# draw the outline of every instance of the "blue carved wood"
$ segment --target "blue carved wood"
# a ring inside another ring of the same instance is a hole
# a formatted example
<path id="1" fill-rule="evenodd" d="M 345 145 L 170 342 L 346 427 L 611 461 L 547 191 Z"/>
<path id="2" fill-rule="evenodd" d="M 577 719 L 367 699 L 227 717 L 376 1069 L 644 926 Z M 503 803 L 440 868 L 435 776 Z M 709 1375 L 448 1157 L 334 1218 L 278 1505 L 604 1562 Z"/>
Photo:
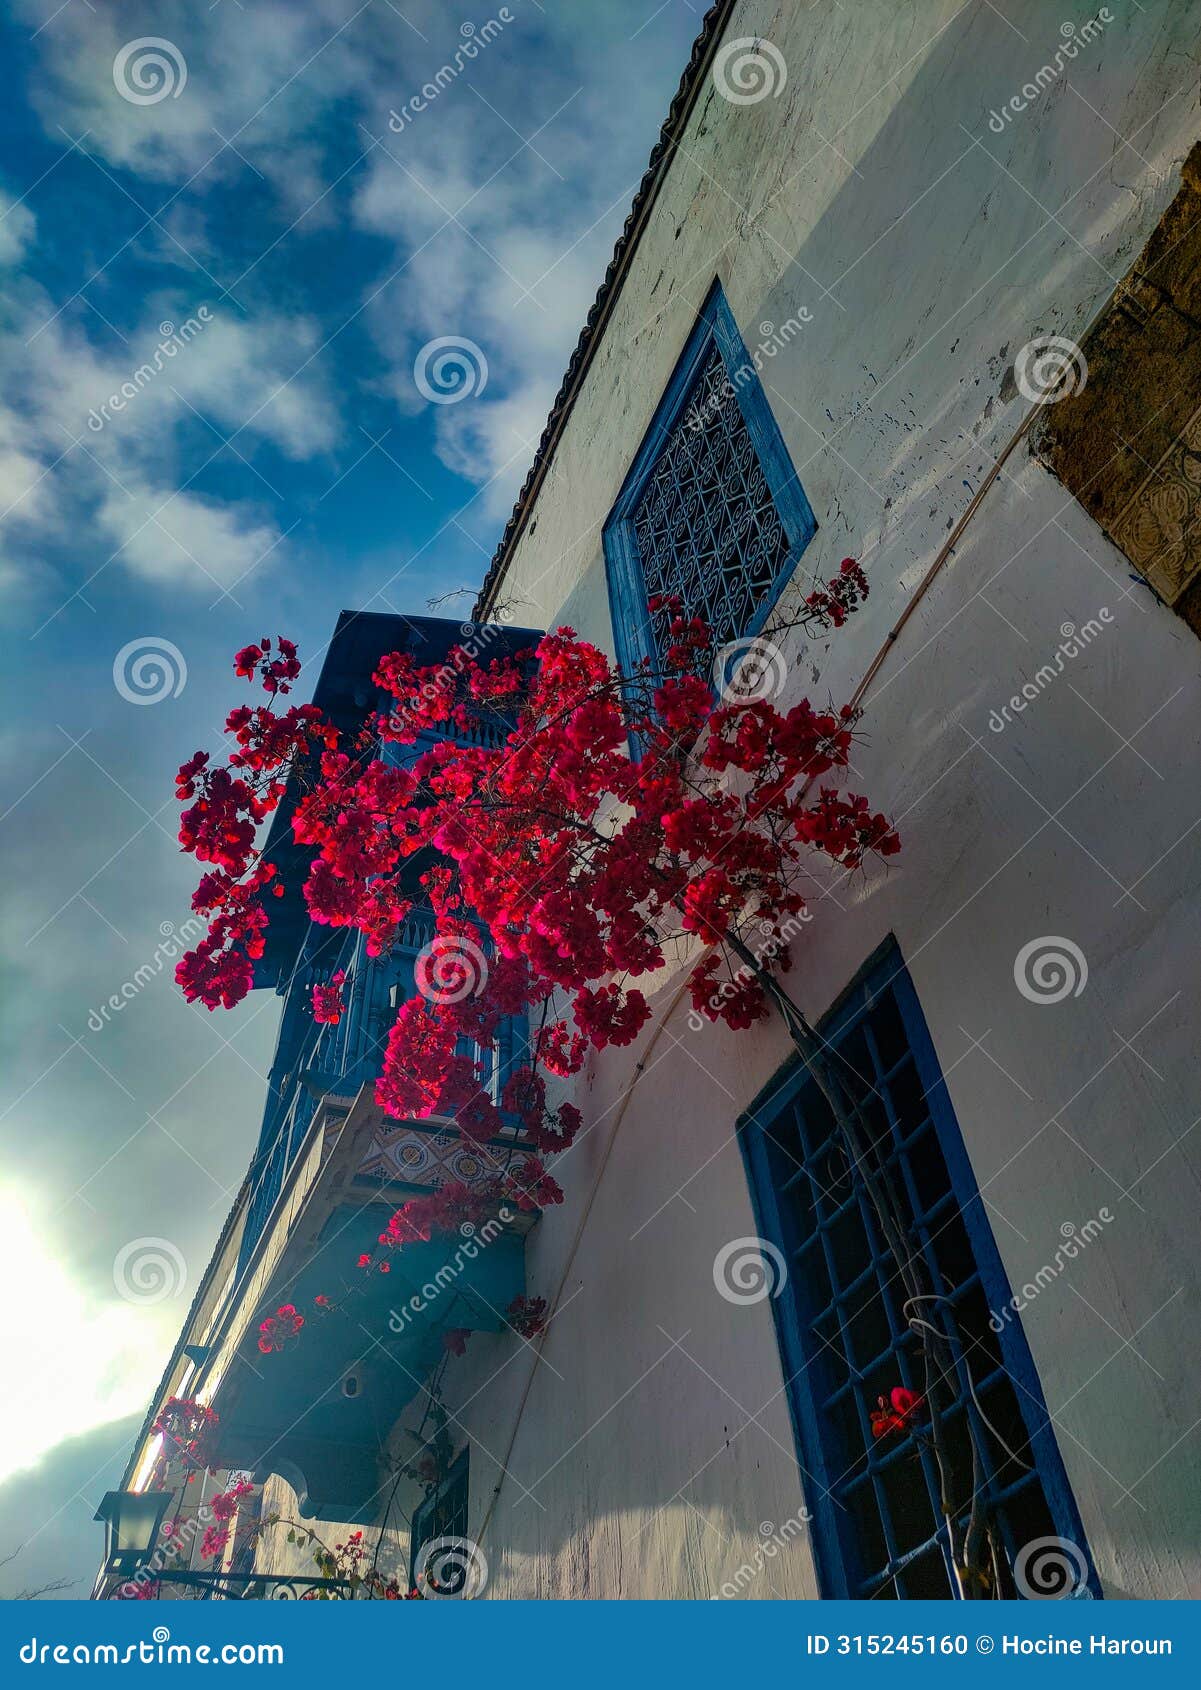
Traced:
<path id="1" fill-rule="evenodd" d="M 288 1170 L 302 1148 L 323 1090 L 351 1097 L 378 1076 L 396 1006 L 414 993 L 414 960 L 433 935 L 432 915 L 418 906 L 411 913 L 390 955 L 370 958 L 358 933 L 309 922 L 301 893 L 309 856 L 291 838 L 290 825 L 295 793 L 291 791 L 278 813 L 263 853 L 279 864 L 288 896 L 272 907 L 266 954 L 256 983 L 273 986 L 285 1000 L 258 1145 L 248 1176 L 251 1189 L 240 1249 L 239 1272 L 245 1267 L 272 1212 Z M 473 638 L 471 627 L 449 619 L 342 613 L 313 700 L 346 733 L 354 733 L 382 701 L 372 678 L 383 652 L 407 650 L 420 665 L 437 665 L 457 643 Z M 483 1063 L 485 1087 L 494 1102 L 525 1047 L 524 1026 L 502 1026 L 497 1053 L 470 1050 Z M 474 632 L 483 661 L 529 649 L 540 636 L 534 629 L 498 628 Z M 343 1017 L 333 1026 L 312 1021 L 312 985 L 327 981 L 337 969 L 345 970 Z M 388 746 L 381 753 L 385 760 L 404 764 L 429 747 L 420 743 L 415 747 Z M 495 744 L 501 732 L 488 726 L 476 733 L 448 735 L 472 744 Z"/>

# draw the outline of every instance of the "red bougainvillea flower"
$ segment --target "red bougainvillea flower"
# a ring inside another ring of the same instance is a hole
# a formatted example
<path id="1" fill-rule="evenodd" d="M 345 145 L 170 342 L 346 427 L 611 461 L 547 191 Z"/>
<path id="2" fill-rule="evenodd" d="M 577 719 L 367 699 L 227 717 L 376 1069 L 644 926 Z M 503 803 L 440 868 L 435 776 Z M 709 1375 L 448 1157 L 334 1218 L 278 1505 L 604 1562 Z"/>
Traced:
<path id="1" fill-rule="evenodd" d="M 894 1434 L 902 1434 L 908 1432 L 924 1407 L 924 1397 L 902 1386 L 894 1386 L 891 1391 L 889 1401 L 879 1395 L 877 1407 L 870 1412 L 873 1437 L 877 1439 Z"/>
<path id="2" fill-rule="evenodd" d="M 541 1297 L 529 1298 L 522 1294 L 513 1299 L 506 1309 L 506 1319 L 512 1330 L 525 1340 L 531 1340 L 545 1329 L 548 1306 L 546 1299 Z"/>
<path id="3" fill-rule="evenodd" d="M 229 1522 L 237 1512 L 242 1498 L 254 1493 L 254 1485 L 246 1479 L 240 1479 L 230 1488 L 224 1492 L 211 1498 L 209 1504 L 214 1517 L 220 1522 Z"/>
<path id="4" fill-rule="evenodd" d="M 312 990 L 313 1018 L 317 1023 L 338 1024 L 346 1008 L 341 991 L 346 979 L 345 970 L 339 969 L 332 974 L 328 983 L 314 985 Z"/>
<path id="5" fill-rule="evenodd" d="M 222 1556 L 228 1544 L 231 1533 L 231 1527 L 228 1523 L 208 1527 L 203 1536 L 200 1553 L 202 1559 L 209 1560 Z"/>
<path id="6" fill-rule="evenodd" d="M 216 1410 L 191 1398 L 170 1397 L 164 1402 L 150 1430 L 162 1438 L 162 1457 L 168 1464 L 178 1458 L 194 1469 L 202 1469 L 210 1465 L 213 1439 L 219 1422 Z"/>
<path id="7" fill-rule="evenodd" d="M 260 1352 L 268 1354 L 282 1350 L 287 1342 L 298 1334 L 305 1324 L 305 1317 L 298 1312 L 294 1305 L 286 1304 L 279 1307 L 274 1316 L 269 1316 L 260 1323 L 258 1345 Z"/>
<path id="8" fill-rule="evenodd" d="M 415 902 L 432 923 L 431 966 L 391 1021 L 375 1101 L 393 1119 L 452 1118 L 463 1136 L 483 1146 L 505 1135 L 518 1144 L 504 1171 L 468 1192 L 454 1183 L 404 1204 L 380 1235 L 383 1252 L 495 1216 L 502 1204 L 527 1211 L 563 1201 L 550 1163 L 586 1125 L 559 1083 L 609 1046 L 635 1046 L 651 1021 L 651 997 L 634 982 L 684 955 L 695 1016 L 742 1030 L 769 1012 L 771 976 L 790 965 L 815 866 L 846 876 L 900 849 L 895 829 L 862 795 L 842 790 L 853 747 L 854 712 L 799 700 L 785 710 L 753 688 L 715 692 L 712 631 L 675 599 L 655 605 L 664 657 L 624 671 L 567 626 L 549 631 L 526 651 L 485 662 L 456 646 L 439 665 L 422 667 L 407 653 L 384 654 L 375 670 L 376 706 L 358 734 L 344 735 L 312 705 L 275 708 L 301 672 L 294 644 L 262 637 L 236 654 L 236 674 L 266 690 L 268 702 L 234 708 L 225 725 L 234 746 L 223 766 L 199 751 L 178 769 L 181 847 L 205 867 L 193 903 L 211 925 L 176 970 L 184 995 L 211 1008 L 236 1004 L 253 986 L 280 880 L 254 843 L 288 793 L 293 839 L 311 858 L 298 893 L 313 922 L 354 929 L 371 957 L 396 946 Z M 868 581 L 853 558 L 809 594 L 795 623 L 825 630 L 840 626 L 866 598 Z M 531 1028 L 530 1056 L 496 1096 L 490 1086 L 516 1020 Z M 344 1013 L 338 976 L 313 990 L 315 1017 L 332 1024 Z M 294 1332 L 281 1312 L 260 1327 L 260 1349 L 274 1350 Z M 881 1436 L 914 1413 L 882 1403 Z M 359 1265 L 389 1269 L 373 1251 Z"/>

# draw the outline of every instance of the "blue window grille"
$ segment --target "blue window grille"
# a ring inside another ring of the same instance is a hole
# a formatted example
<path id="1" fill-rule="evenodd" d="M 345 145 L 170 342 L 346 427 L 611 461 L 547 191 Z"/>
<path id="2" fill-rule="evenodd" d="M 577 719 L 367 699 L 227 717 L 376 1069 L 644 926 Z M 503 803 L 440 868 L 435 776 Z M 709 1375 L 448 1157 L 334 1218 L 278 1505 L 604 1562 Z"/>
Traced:
<path id="1" fill-rule="evenodd" d="M 414 1580 L 422 1547 L 441 1538 L 466 1540 L 468 1523 L 469 1481 L 469 1452 L 466 1447 L 455 1461 L 443 1481 L 418 1508 L 413 1515 L 410 1536 L 410 1581 Z"/>
<path id="2" fill-rule="evenodd" d="M 762 1236 L 784 1254 L 788 1277 L 773 1306 L 813 1530 L 823 1596 L 844 1598 L 933 1599 L 953 1597 L 955 1586 L 935 1461 L 919 1420 L 909 1433 L 874 1439 L 870 1412 L 897 1384 L 925 1394 L 925 1363 L 903 1312 L 905 1295 L 866 1194 L 841 1146 L 830 1110 L 803 1068 L 792 1068 L 759 1099 L 742 1122 L 742 1139 Z M 1033 1362 L 1016 1316 L 994 1332 L 989 1314 L 1007 1309 L 1011 1294 L 912 982 L 892 941 L 822 1026 L 822 1034 L 861 1080 L 874 1140 L 886 1163 L 931 1285 L 940 1288 L 955 1313 L 952 1321 L 921 1311 L 950 1334 L 946 1386 L 954 1402 L 943 1419 L 958 1506 L 965 1521 L 971 1496 L 970 1421 L 983 1456 L 983 1497 L 1013 1583 L 1002 1595 L 1024 1595 L 1012 1572 L 1023 1547 L 1045 1538 L 1066 1539 L 1088 1573 L 1079 1593 L 1101 1595 Z"/>
<path id="3" fill-rule="evenodd" d="M 757 634 L 816 529 L 813 513 L 795 472 L 756 371 L 719 284 L 713 286 L 604 530 L 604 547 L 618 658 L 627 672 L 644 659 L 656 664 L 665 644 L 669 612 L 649 613 L 649 597 L 678 594 L 688 611 L 708 621 L 717 647 Z"/>

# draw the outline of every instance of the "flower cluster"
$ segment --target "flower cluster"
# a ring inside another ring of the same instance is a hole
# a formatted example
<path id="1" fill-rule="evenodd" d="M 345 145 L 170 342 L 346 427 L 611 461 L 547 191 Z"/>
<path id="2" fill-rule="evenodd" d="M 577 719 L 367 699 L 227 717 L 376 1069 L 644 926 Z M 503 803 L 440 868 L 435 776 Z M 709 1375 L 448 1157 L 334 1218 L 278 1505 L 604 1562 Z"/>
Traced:
<path id="1" fill-rule="evenodd" d="M 281 636 L 277 640 L 278 657 L 272 657 L 272 641 L 265 636 L 256 644 L 248 645 L 235 655 L 235 672 L 239 677 L 251 679 L 258 675 L 265 691 L 271 694 L 290 692 L 293 681 L 299 676 L 301 668 L 295 643 Z"/>
<path id="2" fill-rule="evenodd" d="M 882 1395 L 877 1398 L 877 1407 L 871 1411 L 871 1422 L 873 1438 L 878 1439 L 895 1434 L 903 1434 L 909 1431 L 924 1407 L 924 1398 L 906 1387 L 894 1386 L 891 1391 L 889 1400 Z"/>
<path id="3" fill-rule="evenodd" d="M 507 1323 L 516 1334 L 526 1340 L 532 1340 L 544 1330 L 547 1322 L 548 1305 L 546 1299 L 541 1297 L 529 1298 L 520 1294 L 512 1300 L 505 1311 Z"/>
<path id="4" fill-rule="evenodd" d="M 209 1505 L 214 1516 L 220 1523 L 227 1523 L 232 1520 L 238 1510 L 241 1498 L 253 1494 L 254 1486 L 248 1479 L 240 1478 L 231 1487 L 224 1492 L 210 1499 Z"/>
<path id="5" fill-rule="evenodd" d="M 842 626 L 848 617 L 867 598 L 869 589 L 865 573 L 855 559 L 849 557 L 842 560 L 839 572 L 825 587 L 817 589 L 805 599 L 805 605 L 815 618 L 836 628 Z"/>
<path id="6" fill-rule="evenodd" d="M 236 1518 L 243 1499 L 254 1494 L 254 1487 L 248 1478 L 240 1477 L 224 1491 L 210 1498 L 208 1504 L 215 1522 L 207 1527 L 203 1535 L 200 1551 L 201 1558 L 205 1560 L 219 1559 L 223 1556 L 234 1531 Z"/>
<path id="7" fill-rule="evenodd" d="M 346 1007 L 342 994 L 342 990 L 346 977 L 344 970 L 340 969 L 333 973 L 327 983 L 314 985 L 312 990 L 313 1018 L 315 1022 L 329 1024 L 338 1024 Z"/>
<path id="8" fill-rule="evenodd" d="M 389 1033 L 375 1100 L 393 1118 L 453 1117 L 462 1135 L 481 1144 L 517 1131 L 521 1152 L 488 1188 L 448 1187 L 404 1205 L 380 1238 L 386 1250 L 484 1217 L 499 1201 L 540 1208 L 563 1197 L 544 1160 L 570 1144 L 584 1123 L 574 1105 L 555 1100 L 551 1081 L 579 1072 L 591 1052 L 635 1043 L 652 1014 L 642 982 L 664 966 L 669 944 L 692 947 L 691 994 L 698 1013 L 738 1030 L 768 1013 L 770 972 L 785 966 L 816 858 L 845 876 L 900 849 L 892 824 L 863 797 L 841 790 L 856 725 L 851 710 L 714 696 L 710 629 L 677 602 L 660 602 L 655 612 L 668 628 L 662 660 L 625 673 L 567 626 L 544 635 L 530 651 L 482 665 L 461 648 L 430 669 L 401 652 L 382 657 L 374 677 L 383 706 L 349 745 L 311 706 L 234 711 L 227 725 L 239 745 L 227 768 L 211 770 L 202 752 L 180 771 L 184 848 L 215 867 L 196 894 L 213 920 L 209 935 L 180 965 L 180 984 L 206 1004 L 235 1002 L 251 986 L 275 870 L 253 857 L 254 831 L 288 792 L 294 838 L 313 854 L 302 893 L 312 920 L 358 930 L 370 955 L 386 954 L 417 899 L 433 914 L 431 979 L 398 1009 Z M 861 566 L 847 558 L 834 578 L 807 598 L 800 622 L 838 628 L 868 593 Z M 262 641 L 238 654 L 237 671 L 275 694 L 296 680 L 294 648 Z M 525 1060 L 495 1101 L 484 1083 L 513 1017 L 535 1028 Z M 313 991 L 315 1016 L 328 1022 L 342 1013 L 337 979 Z M 749 938 L 769 964 L 749 967 Z M 276 1326 L 266 1322 L 264 1348 L 278 1348 Z"/>
<path id="9" fill-rule="evenodd" d="M 287 1342 L 298 1335 L 305 1324 L 305 1319 L 292 1304 L 280 1305 L 274 1316 L 269 1316 L 261 1322 L 259 1328 L 258 1348 L 264 1355 L 282 1350 Z"/>
<path id="10" fill-rule="evenodd" d="M 350 1534 L 345 1541 L 336 1543 L 331 1550 L 314 1540 L 314 1561 L 324 1578 L 348 1581 L 356 1595 L 361 1590 L 366 1591 L 369 1600 L 407 1600 L 414 1593 L 403 1589 L 395 1577 L 385 1579 L 375 1567 L 364 1542 L 364 1532 L 360 1529 Z M 302 1600 L 325 1600 L 329 1593 L 316 1588 L 303 1595 Z"/>
<path id="11" fill-rule="evenodd" d="M 182 764 L 176 775 L 176 794 L 186 805 L 181 815 L 179 842 L 183 851 L 214 867 L 203 875 L 191 902 L 194 912 L 211 917 L 207 935 L 177 966 L 175 979 L 189 1001 L 200 1001 L 209 1009 L 235 1006 L 253 986 L 255 962 L 263 955 L 268 922 L 264 897 L 285 895 L 274 864 L 263 861 L 254 851 L 258 828 L 278 809 L 290 779 L 320 744 L 332 750 L 338 734 L 313 705 L 293 707 L 278 715 L 270 706 L 239 706 L 229 713 L 224 727 L 235 745 L 225 766 L 212 767 L 210 753 L 200 749 Z M 271 658 L 269 639 L 237 653 L 235 673 L 252 680 L 257 673 L 270 696 L 287 692 L 301 670 L 294 643 L 279 639 L 279 657 Z"/>
<path id="12" fill-rule="evenodd" d="M 219 1421 L 216 1411 L 192 1398 L 173 1397 L 164 1402 L 151 1426 L 151 1433 L 162 1437 L 162 1455 L 166 1464 L 179 1459 L 194 1472 L 211 1467 L 215 1436 Z"/>

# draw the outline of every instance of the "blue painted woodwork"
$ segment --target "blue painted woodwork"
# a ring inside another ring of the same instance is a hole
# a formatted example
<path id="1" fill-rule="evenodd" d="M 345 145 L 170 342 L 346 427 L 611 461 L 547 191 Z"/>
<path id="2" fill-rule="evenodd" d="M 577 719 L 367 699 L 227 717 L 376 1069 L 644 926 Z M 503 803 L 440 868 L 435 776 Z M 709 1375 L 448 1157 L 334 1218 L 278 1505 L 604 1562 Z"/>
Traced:
<path id="1" fill-rule="evenodd" d="M 476 1235 L 469 1259 L 462 1236 L 442 1236 L 390 1253 L 390 1272 L 360 1275 L 354 1264 L 359 1253 L 373 1250 L 381 1227 L 379 1204 L 335 1207 L 313 1248 L 305 1250 L 286 1283 L 288 1300 L 307 1313 L 307 1324 L 297 1339 L 252 1366 L 238 1366 L 224 1386 L 221 1402 L 221 1459 L 224 1466 L 277 1471 L 297 1489 L 302 1516 L 366 1523 L 379 1518 L 382 1442 L 402 1406 L 419 1390 L 443 1353 L 444 1331 L 500 1332 L 505 1326 L 504 1310 L 524 1289 L 524 1235 L 516 1230 Z M 346 1306 L 323 1315 L 314 1310 L 314 1297 L 324 1293 L 337 1305 L 349 1280 L 355 1289 Z M 421 1187 L 389 1186 L 398 1206 Z"/>
<path id="2" fill-rule="evenodd" d="M 657 668 L 671 613 L 648 611 L 649 596 L 678 593 L 687 611 L 708 621 L 717 647 L 757 634 L 816 530 L 816 523 L 747 350 L 719 283 L 714 284 L 607 522 L 603 538 L 618 661 L 628 671 L 647 659 Z"/>
<path id="3" fill-rule="evenodd" d="M 773 1306 L 824 1597 L 947 1598 L 954 1592 L 933 1456 L 914 1434 L 874 1441 L 869 1414 L 895 1384 L 926 1392 L 918 1344 L 902 1313 L 904 1294 L 866 1195 L 838 1141 L 830 1110 L 801 1065 L 793 1064 L 777 1078 L 740 1121 L 740 1136 L 762 1237 L 784 1254 L 788 1280 Z M 868 1114 L 913 1227 L 930 1284 L 946 1289 L 963 1342 L 952 1336 L 954 1405 L 944 1421 L 957 1456 L 962 1498 L 968 1498 L 966 1416 L 977 1427 L 986 1453 L 986 1488 L 1011 1565 L 1018 1549 L 1040 1537 L 1066 1537 L 1087 1556 L 1084 1536 L 1027 1342 L 1016 1315 L 998 1335 L 990 1328 L 989 1313 L 1007 1308 L 1011 1293 L 912 981 L 891 939 L 823 1024 L 822 1034 L 870 1088 Z M 1013 1460 L 982 1420 L 981 1409 L 1018 1458 Z M 1101 1591 L 1090 1569 L 1091 1594 Z"/>
<path id="4" fill-rule="evenodd" d="M 433 934 L 430 913 L 415 907 L 396 948 L 388 958 L 370 959 L 358 934 L 311 923 L 301 894 L 310 856 L 291 839 L 291 821 L 296 795 L 290 791 L 275 817 L 263 853 L 278 864 L 287 895 L 271 906 L 266 953 L 256 970 L 256 985 L 272 987 L 285 999 L 258 1144 L 249 1173 L 251 1189 L 238 1269 L 246 1265 L 305 1137 L 322 1093 L 353 1096 L 378 1074 L 395 1006 L 413 994 L 413 961 Z M 406 651 L 423 667 L 444 661 L 451 648 L 471 639 L 470 626 L 448 619 L 342 612 L 314 693 L 314 701 L 343 732 L 353 736 L 382 701 L 371 678 L 385 652 Z M 311 988 L 341 968 L 346 971 L 345 1014 L 336 1025 L 318 1025 L 311 1016 Z M 476 631 L 475 646 L 484 662 L 526 649 L 541 636 L 534 629 L 498 627 Z M 487 1054 L 487 1085 L 496 1098 L 520 1046 L 520 1029 L 506 1028 L 495 1071 Z M 429 747 L 420 743 L 414 747 L 386 747 L 386 758 L 404 764 Z M 490 731 L 465 737 L 473 744 L 495 736 Z"/>

